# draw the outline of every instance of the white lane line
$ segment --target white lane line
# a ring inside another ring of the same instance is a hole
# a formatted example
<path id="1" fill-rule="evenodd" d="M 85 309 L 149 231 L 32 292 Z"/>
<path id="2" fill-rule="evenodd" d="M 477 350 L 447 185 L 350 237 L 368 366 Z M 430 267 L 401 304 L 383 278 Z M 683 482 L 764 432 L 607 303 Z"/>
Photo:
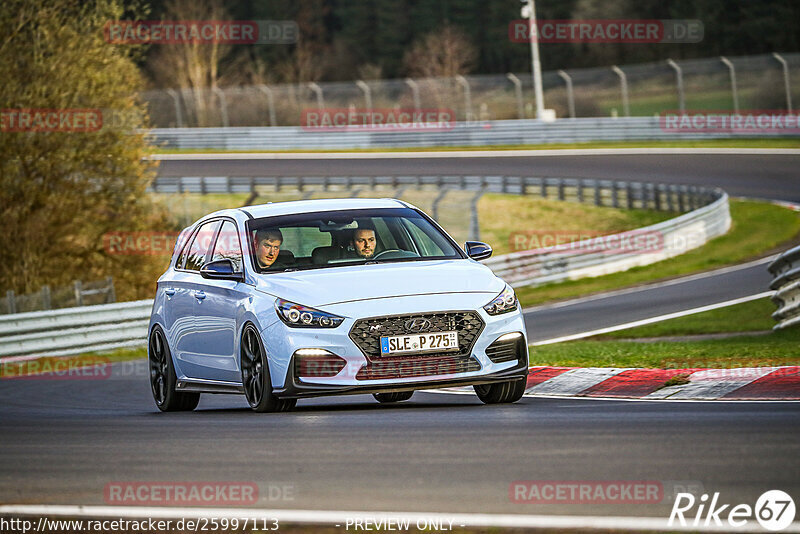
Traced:
<path id="1" fill-rule="evenodd" d="M 646 291 L 674 285 L 703 279 L 741 270 L 771 262 L 781 254 L 775 254 L 770 256 L 762 258 L 745 263 L 726 267 L 673 279 L 661 282 L 606 292 L 564 301 L 536 306 L 523 309 L 523 314 L 530 312 L 553 309 L 564 307 L 600 299 Z"/>
<path id="2" fill-rule="evenodd" d="M 318 160 L 351 159 L 407 159 L 529 157 L 621 155 L 660 155 L 664 154 L 695 155 L 800 155 L 800 149 L 758 149 L 736 148 L 610 148 L 580 149 L 546 149 L 423 151 L 369 152 L 266 152 L 244 153 L 214 153 L 152 154 L 149 159 L 169 161 L 214 160 L 305 160 L 314 159 Z"/>
<path id="3" fill-rule="evenodd" d="M 397 521 L 408 521 L 413 527 L 424 522 L 462 528 L 477 527 L 536 528 L 561 529 L 590 529 L 711 532 L 730 531 L 730 527 L 726 528 L 702 525 L 691 526 L 692 518 L 687 518 L 688 527 L 668 526 L 668 517 L 537 515 L 521 514 L 414 512 L 295 510 L 279 509 L 215 508 L 138 507 L 88 506 L 66 505 L 0 505 L 0 515 L 88 518 L 177 519 L 225 518 L 230 519 L 277 519 L 279 523 L 300 524 L 327 524 L 342 528 L 356 520 L 378 522 Z M 742 528 L 736 528 L 736 532 L 764 532 L 756 521 L 748 521 Z M 800 533 L 800 522 L 794 522 L 780 532 Z"/>
<path id="4" fill-rule="evenodd" d="M 730 306 L 772 296 L 775 291 L 768 291 L 718 303 L 649 318 L 590 331 L 535 342 L 530 344 L 530 346 L 539 346 L 574 340 L 626 329 L 658 322 Z"/>
<path id="5" fill-rule="evenodd" d="M 527 389 L 526 393 L 532 394 L 549 395 L 575 395 L 628 369 L 626 368 L 578 368 L 563 373 Z"/>
<path id="6" fill-rule="evenodd" d="M 644 399 L 716 399 L 747 385 L 760 378 L 782 368 L 780 367 L 763 367 L 759 368 L 712 369 L 692 373 L 688 378 L 690 383 L 660 389 L 644 397 Z"/>

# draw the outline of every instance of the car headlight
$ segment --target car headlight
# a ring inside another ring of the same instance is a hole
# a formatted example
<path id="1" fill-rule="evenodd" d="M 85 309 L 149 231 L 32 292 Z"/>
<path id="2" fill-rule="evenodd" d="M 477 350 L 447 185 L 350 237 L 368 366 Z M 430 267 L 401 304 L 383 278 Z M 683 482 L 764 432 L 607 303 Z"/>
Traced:
<path id="1" fill-rule="evenodd" d="M 288 301 L 280 298 L 276 300 L 275 307 L 280 319 L 289 326 L 294 327 L 333 328 L 337 327 L 343 322 L 344 318 L 312 308 Z"/>
<path id="2" fill-rule="evenodd" d="M 513 289 L 508 285 L 506 285 L 503 291 L 489 303 L 482 308 L 490 315 L 497 315 L 513 311 L 517 309 L 517 300 Z"/>

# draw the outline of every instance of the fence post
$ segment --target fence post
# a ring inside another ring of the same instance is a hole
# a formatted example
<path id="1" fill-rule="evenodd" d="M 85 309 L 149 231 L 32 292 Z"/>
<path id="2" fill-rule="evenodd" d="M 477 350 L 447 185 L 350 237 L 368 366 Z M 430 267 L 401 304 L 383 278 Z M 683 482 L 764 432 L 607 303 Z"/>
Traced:
<path id="1" fill-rule="evenodd" d="M 110 276 L 106 278 L 107 284 L 107 300 L 106 298 L 107 303 L 112 303 L 116 302 L 116 297 L 114 284 L 113 277 Z"/>
<path id="2" fill-rule="evenodd" d="M 583 179 L 578 179 L 577 192 L 577 199 L 579 203 L 583 203 L 584 199 L 583 189 L 584 185 L 583 183 Z"/>
<path id="3" fill-rule="evenodd" d="M 620 79 L 622 99 L 623 111 L 624 116 L 630 117 L 630 111 L 628 91 L 627 77 L 625 73 L 617 66 L 615 65 L 611 67 L 613 72 L 618 75 Z"/>
<path id="4" fill-rule="evenodd" d="M 541 195 L 540 195 L 543 199 L 547 199 L 547 178 L 542 178 L 541 185 Z"/>
<path id="5" fill-rule="evenodd" d="M 725 57 L 721 55 L 720 60 L 728 67 L 730 75 L 731 87 L 734 112 L 738 114 L 739 108 L 738 96 L 736 79 L 735 68 L 732 62 Z"/>
<path id="6" fill-rule="evenodd" d="M 220 109 L 222 121 L 224 127 L 229 127 L 229 119 L 228 115 L 226 99 L 223 91 L 218 87 L 214 87 L 213 91 L 217 96 L 219 100 L 220 104 Z"/>
<path id="7" fill-rule="evenodd" d="M 613 183 L 612 181 L 612 207 L 617 208 L 619 208 L 618 182 L 614 181 Z"/>
<path id="8" fill-rule="evenodd" d="M 671 59 L 667 59 L 667 64 L 676 71 L 676 76 L 677 88 L 679 103 L 679 109 L 682 114 L 686 111 L 685 102 L 685 98 L 683 81 L 682 70 L 680 66 L 676 62 Z"/>
<path id="9" fill-rule="evenodd" d="M 790 75 L 789 71 L 788 64 L 784 58 L 777 53 L 773 53 L 774 58 L 781 63 L 783 71 L 787 110 L 790 114 L 792 111 L 792 105 L 790 85 Z"/>
<path id="10" fill-rule="evenodd" d="M 469 84 L 465 77 L 461 75 L 457 75 L 455 78 L 457 82 L 461 85 L 464 91 L 465 107 L 465 121 L 469 122 L 472 116 L 471 97 L 471 93 Z"/>
<path id="11" fill-rule="evenodd" d="M 177 127 L 182 129 L 183 125 L 183 119 L 181 107 L 180 102 L 180 98 L 178 94 L 175 90 L 171 89 L 167 89 L 166 91 L 173 99 L 175 108 Z"/>
<path id="12" fill-rule="evenodd" d="M 421 104 L 420 100 L 419 87 L 416 81 L 410 78 L 406 78 L 405 83 L 411 88 L 413 97 L 414 105 L 415 110 L 417 111 L 421 109 Z"/>
<path id="13" fill-rule="evenodd" d="M 574 119 L 576 117 L 574 95 L 572 80 L 570 76 L 563 70 L 558 70 L 557 73 L 565 82 L 568 102 L 568 109 L 570 117 Z"/>
<path id="14" fill-rule="evenodd" d="M 320 110 L 324 108 L 324 99 L 323 92 L 320 86 L 313 82 L 309 82 L 308 86 L 316 95 L 317 101 L 317 105 Z"/>
<path id="15" fill-rule="evenodd" d="M 633 200 L 633 189 L 632 185 L 629 181 L 626 185 L 627 208 L 628 209 L 633 209 L 634 205 Z"/>
<path id="16" fill-rule="evenodd" d="M 593 180 L 594 190 L 594 206 L 602 206 L 602 202 L 601 189 L 600 184 L 598 180 Z"/>
<path id="17" fill-rule="evenodd" d="M 358 80 L 354 83 L 363 91 L 367 110 L 372 110 L 372 105 L 371 90 L 368 84 L 362 80 Z"/>
<path id="18" fill-rule="evenodd" d="M 74 293 L 76 302 L 76 306 L 83 306 L 82 283 L 79 279 L 74 282 Z"/>
<path id="19" fill-rule="evenodd" d="M 441 201 L 448 192 L 448 188 L 442 188 L 441 191 L 434 200 L 432 206 L 432 211 L 433 219 L 438 222 L 439 220 L 438 206 Z"/>
<path id="20" fill-rule="evenodd" d="M 517 76 L 512 73 L 507 73 L 507 78 L 514 84 L 516 101 L 517 103 L 518 119 L 524 119 L 524 110 L 522 92 L 521 81 Z"/>
<path id="21" fill-rule="evenodd" d="M 12 314 L 16 313 L 16 305 L 15 294 L 13 290 L 8 290 L 6 293 L 6 297 L 8 313 Z"/>
<path id="22" fill-rule="evenodd" d="M 484 189 L 480 188 L 476 193 L 471 200 L 470 227 L 469 235 L 471 240 L 476 241 L 480 241 L 480 235 L 478 214 L 477 205 L 479 200 L 484 193 Z"/>
<path id="23" fill-rule="evenodd" d="M 45 310 L 51 309 L 51 294 L 49 285 L 44 285 L 41 289 L 42 308 Z"/>
<path id="24" fill-rule="evenodd" d="M 559 178 L 558 181 L 558 198 L 561 202 L 565 200 L 565 187 L 564 180 Z"/>
<path id="25" fill-rule="evenodd" d="M 268 103 L 270 123 L 270 126 L 277 126 L 276 115 L 274 105 L 274 98 L 273 91 L 266 85 L 262 84 L 258 86 L 261 91 L 266 94 Z"/>

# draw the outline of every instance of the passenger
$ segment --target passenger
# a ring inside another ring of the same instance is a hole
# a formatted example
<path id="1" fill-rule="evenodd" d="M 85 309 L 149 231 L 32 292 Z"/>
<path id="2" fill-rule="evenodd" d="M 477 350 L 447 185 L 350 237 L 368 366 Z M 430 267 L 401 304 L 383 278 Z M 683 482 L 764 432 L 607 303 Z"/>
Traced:
<path id="1" fill-rule="evenodd" d="M 362 228 L 354 231 L 351 246 L 357 258 L 369 259 L 374 256 L 376 247 L 376 241 L 375 230 L 368 228 Z"/>
<path id="2" fill-rule="evenodd" d="M 261 229 L 256 232 L 256 242 L 255 244 L 258 267 L 262 269 L 284 269 L 289 266 L 278 260 L 280 249 L 283 239 L 282 233 L 277 229 Z"/>

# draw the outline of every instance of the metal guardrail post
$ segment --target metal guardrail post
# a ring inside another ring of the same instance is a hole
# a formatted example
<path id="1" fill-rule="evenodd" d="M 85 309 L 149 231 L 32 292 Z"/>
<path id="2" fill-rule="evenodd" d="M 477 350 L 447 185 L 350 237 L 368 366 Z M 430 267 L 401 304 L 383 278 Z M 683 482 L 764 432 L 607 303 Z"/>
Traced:
<path id="1" fill-rule="evenodd" d="M 13 290 L 7 290 L 6 295 L 6 303 L 9 315 L 16 313 L 16 301 L 15 294 Z"/>
<path id="2" fill-rule="evenodd" d="M 679 109 L 682 113 L 686 111 L 683 79 L 681 67 L 677 63 L 671 59 L 667 59 L 667 63 L 670 67 L 674 69 L 676 73 L 676 79 L 678 96 L 679 104 Z"/>
<path id="3" fill-rule="evenodd" d="M 792 111 L 792 104 L 790 82 L 790 75 L 787 61 L 783 57 L 777 53 L 772 53 L 774 58 L 781 63 L 783 71 L 785 92 L 786 96 L 786 102 L 787 110 L 790 114 Z"/>
<path id="4" fill-rule="evenodd" d="M 471 96 L 471 92 L 469 84 L 465 77 L 461 75 L 457 75 L 455 78 L 457 82 L 461 85 L 464 91 L 465 109 L 465 120 L 470 121 L 473 116 L 472 109 Z"/>
<path id="5" fill-rule="evenodd" d="M 478 211 L 477 205 L 485 190 L 481 187 L 472 198 L 470 204 L 470 228 L 469 232 L 470 240 L 476 241 L 480 241 L 480 235 Z"/>
<path id="6" fill-rule="evenodd" d="M 41 289 L 41 293 L 42 307 L 45 311 L 51 309 L 51 293 L 49 285 L 45 285 Z"/>
<path id="7" fill-rule="evenodd" d="M 82 306 L 83 304 L 82 283 L 79 279 L 74 282 L 74 294 L 76 302 L 76 306 Z"/>
<path id="8" fill-rule="evenodd" d="M 617 74 L 620 79 L 621 93 L 622 97 L 623 113 L 625 117 L 630 117 L 630 111 L 628 90 L 627 77 L 625 73 L 618 66 L 614 65 L 611 68 L 614 73 Z"/>
<path id="9" fill-rule="evenodd" d="M 166 89 L 167 94 L 168 94 L 173 98 L 176 116 L 177 127 L 181 129 L 184 125 L 181 107 L 180 102 L 180 97 L 176 91 L 172 89 Z"/>
<path id="10" fill-rule="evenodd" d="M 574 96 L 573 85 L 571 77 L 563 70 L 558 70 L 557 73 L 565 82 L 568 102 L 568 110 L 570 118 L 574 118 L 576 117 Z"/>
<path id="11" fill-rule="evenodd" d="M 739 110 L 738 93 L 737 88 L 735 68 L 732 62 L 725 57 L 721 55 L 720 60 L 728 67 L 730 75 L 731 87 L 734 112 L 738 114 Z"/>
<path id="12" fill-rule="evenodd" d="M 440 193 L 436 196 L 432 204 L 432 216 L 435 221 L 439 222 L 439 203 L 443 200 L 445 196 L 449 191 L 447 187 L 441 189 Z"/>
<path id="13" fill-rule="evenodd" d="M 519 119 L 524 119 L 524 107 L 523 102 L 521 81 L 517 76 L 512 73 L 507 73 L 506 76 L 514 85 L 515 89 L 515 95 L 517 106 L 517 113 Z"/>
<path id="14" fill-rule="evenodd" d="M 107 296 L 106 303 L 112 303 L 116 302 L 116 296 L 114 284 L 113 277 L 109 276 L 106 280 L 107 280 Z"/>
<path id="15" fill-rule="evenodd" d="M 619 208 L 619 186 L 618 182 L 614 181 L 613 183 L 612 181 L 612 207 L 615 208 Z"/>
<path id="16" fill-rule="evenodd" d="M 410 78 L 405 78 L 405 82 L 411 89 L 414 103 L 414 107 L 417 111 L 421 109 L 421 104 L 419 91 L 419 87 L 417 82 Z"/>
<path id="17" fill-rule="evenodd" d="M 354 83 L 363 91 L 365 100 L 366 108 L 368 110 L 372 110 L 372 106 L 371 89 L 367 83 L 362 80 L 358 80 Z"/>
<path id="18" fill-rule="evenodd" d="M 230 127 L 226 99 L 223 91 L 218 87 L 214 87 L 213 91 L 217 96 L 219 100 L 220 106 L 220 110 L 223 127 Z"/>
<path id="19" fill-rule="evenodd" d="M 319 85 L 314 82 L 308 83 L 308 87 L 315 93 L 317 101 L 317 105 L 318 109 L 324 109 L 324 98 L 322 89 Z"/>
<path id="20" fill-rule="evenodd" d="M 270 126 L 277 126 L 276 114 L 274 104 L 274 98 L 273 91 L 266 85 L 262 84 L 257 87 L 267 96 L 268 108 L 269 112 Z"/>

